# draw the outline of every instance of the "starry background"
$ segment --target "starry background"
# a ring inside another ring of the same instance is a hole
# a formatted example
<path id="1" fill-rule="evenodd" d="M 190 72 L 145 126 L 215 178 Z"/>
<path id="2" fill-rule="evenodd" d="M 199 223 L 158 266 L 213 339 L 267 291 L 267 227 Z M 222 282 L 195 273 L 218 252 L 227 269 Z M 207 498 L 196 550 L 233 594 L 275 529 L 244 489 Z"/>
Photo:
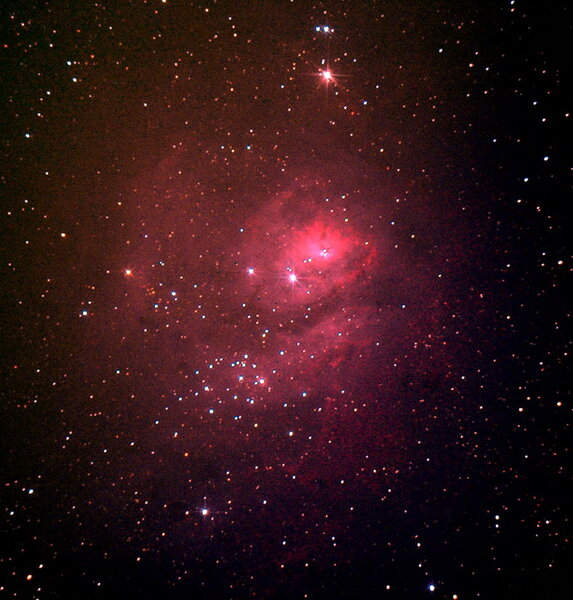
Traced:
<path id="1" fill-rule="evenodd" d="M 568 393 L 571 249 L 567 239 L 571 181 L 570 11 L 564 3 L 488 2 L 124 1 L 3 3 L 1 15 L 2 241 L 2 471 L 0 593 L 6 598 L 450 598 L 549 597 L 565 587 L 571 563 L 571 408 Z"/>

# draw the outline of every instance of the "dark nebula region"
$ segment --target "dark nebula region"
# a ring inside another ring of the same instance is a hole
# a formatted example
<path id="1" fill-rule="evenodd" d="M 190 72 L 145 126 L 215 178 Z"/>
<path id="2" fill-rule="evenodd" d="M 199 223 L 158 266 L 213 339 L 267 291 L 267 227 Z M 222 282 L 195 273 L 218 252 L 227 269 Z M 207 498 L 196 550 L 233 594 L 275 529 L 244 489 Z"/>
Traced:
<path id="1" fill-rule="evenodd" d="M 3 10 L 2 167 L 2 471 L 0 597 L 28 599 L 95 598 L 328 600 L 373 598 L 428 599 L 558 598 L 569 586 L 571 531 L 570 277 L 571 119 L 569 44 L 572 20 L 566 3 L 532 9 L 522 2 L 255 2 L 143 0 L 112 3 L 24 2 Z"/>

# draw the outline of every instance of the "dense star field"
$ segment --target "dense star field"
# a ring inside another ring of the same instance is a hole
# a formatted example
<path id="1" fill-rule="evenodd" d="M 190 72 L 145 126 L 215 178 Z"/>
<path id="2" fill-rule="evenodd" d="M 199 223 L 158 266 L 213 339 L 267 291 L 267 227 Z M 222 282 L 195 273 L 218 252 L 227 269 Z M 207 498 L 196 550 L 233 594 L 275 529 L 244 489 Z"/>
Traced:
<path id="1" fill-rule="evenodd" d="M 570 370 L 571 198 L 571 11 L 564 1 L 531 8 L 525 2 L 209 1 L 162 0 L 75 2 L 9 2 L 2 10 L 1 166 L 2 458 L 0 596 L 23 599 L 400 599 L 549 598 L 570 587 L 572 482 Z"/>

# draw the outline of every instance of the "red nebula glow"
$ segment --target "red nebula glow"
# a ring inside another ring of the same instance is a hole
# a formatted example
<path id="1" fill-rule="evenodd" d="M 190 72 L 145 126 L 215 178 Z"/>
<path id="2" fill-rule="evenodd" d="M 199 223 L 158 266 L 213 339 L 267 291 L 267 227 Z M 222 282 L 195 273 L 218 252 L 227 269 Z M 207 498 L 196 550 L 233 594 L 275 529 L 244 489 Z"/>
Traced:
<path id="1" fill-rule="evenodd" d="M 300 291 L 305 294 L 311 293 L 315 301 L 337 288 L 347 285 L 356 280 L 361 274 L 370 269 L 375 255 L 374 248 L 362 240 L 358 232 L 347 225 L 329 221 L 316 217 L 310 224 L 288 234 L 281 259 L 294 267 L 297 274 L 294 279 L 290 277 L 291 283 L 298 279 L 304 284 Z"/>

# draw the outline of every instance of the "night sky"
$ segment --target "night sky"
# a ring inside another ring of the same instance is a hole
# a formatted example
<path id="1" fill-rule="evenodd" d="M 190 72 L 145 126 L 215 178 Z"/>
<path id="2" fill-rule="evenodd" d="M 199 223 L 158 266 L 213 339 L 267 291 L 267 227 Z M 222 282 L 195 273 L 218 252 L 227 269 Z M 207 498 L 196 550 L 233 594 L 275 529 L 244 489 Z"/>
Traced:
<path id="1" fill-rule="evenodd" d="M 566 2 L 479 1 L 213 1 L 157 0 L 101 1 L 4 2 L 0 11 L 1 249 L 2 380 L 1 393 L 0 597 L 23 599 L 110 599 L 268 600 L 550 598 L 570 588 L 573 496 L 571 450 L 571 267 L 570 223 L 572 147 L 571 47 L 573 20 Z"/>

